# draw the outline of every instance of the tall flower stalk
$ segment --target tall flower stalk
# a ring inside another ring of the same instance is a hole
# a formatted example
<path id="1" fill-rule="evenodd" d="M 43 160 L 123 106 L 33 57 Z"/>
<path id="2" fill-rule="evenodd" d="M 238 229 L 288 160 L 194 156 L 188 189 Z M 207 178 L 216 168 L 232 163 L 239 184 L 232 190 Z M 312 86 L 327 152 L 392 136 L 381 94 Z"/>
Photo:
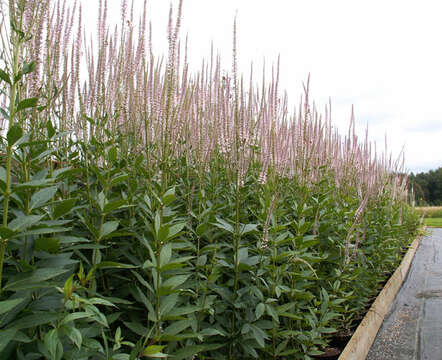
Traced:
<path id="1" fill-rule="evenodd" d="M 12 167 L 13 147 L 22 134 L 22 128 L 17 122 L 17 113 L 20 109 L 19 97 L 20 81 L 24 73 L 28 73 L 32 71 L 32 66 L 30 65 L 25 69 L 21 60 L 23 55 L 23 48 L 26 41 L 29 40 L 31 29 L 24 29 L 26 2 L 23 2 L 17 5 L 10 0 L 9 7 L 10 30 L 6 32 L 10 34 L 10 50 L 5 52 L 7 68 L 1 72 L 3 82 L 6 82 L 9 87 L 9 114 L 3 114 L 8 120 L 8 125 L 6 155 L 5 188 L 3 198 L 3 209 L 2 226 L 6 229 L 8 225 L 9 205 L 11 194 L 11 179 Z M 8 242 L 7 238 L 0 238 L 0 293 L 2 290 L 2 280 L 4 259 Z M 3 4 L 1 4 L 2 9 L 3 14 Z"/>

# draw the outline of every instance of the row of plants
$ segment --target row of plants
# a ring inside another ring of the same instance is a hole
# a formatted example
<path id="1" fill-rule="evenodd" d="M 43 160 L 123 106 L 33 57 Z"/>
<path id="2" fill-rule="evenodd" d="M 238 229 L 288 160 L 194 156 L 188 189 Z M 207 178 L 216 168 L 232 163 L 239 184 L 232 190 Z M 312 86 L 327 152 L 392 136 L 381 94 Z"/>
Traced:
<path id="1" fill-rule="evenodd" d="M 0 208 L 3 215 L 0 230 L 0 359 L 109 359 L 120 360 L 146 358 L 199 359 L 309 359 L 322 353 L 333 336 L 356 325 L 387 276 L 396 267 L 419 226 L 418 216 L 406 204 L 406 180 L 386 157 L 372 157 L 369 142 L 360 143 L 352 131 L 345 140 L 333 131 L 328 118 L 322 123 L 306 92 L 299 114 L 288 120 L 285 100 L 279 98 L 277 77 L 260 90 L 246 89 L 236 70 L 236 43 L 235 39 L 233 76 L 222 77 L 218 61 L 191 76 L 186 63 L 180 65 L 178 38 L 182 5 L 180 1 L 175 26 L 171 18 L 169 28 L 170 54 L 164 68 L 145 47 L 145 16 L 140 23 L 138 40 L 128 29 L 126 2 L 122 1 L 122 33 L 111 35 L 106 24 L 106 1 L 100 1 L 98 52 L 90 51 L 86 71 L 89 80 L 81 87 L 81 14 L 61 1 L 9 0 L 7 12 L 3 4 L 1 98 L 4 129 L 0 143 Z M 80 14 L 77 34 L 71 43 L 75 14 Z"/>

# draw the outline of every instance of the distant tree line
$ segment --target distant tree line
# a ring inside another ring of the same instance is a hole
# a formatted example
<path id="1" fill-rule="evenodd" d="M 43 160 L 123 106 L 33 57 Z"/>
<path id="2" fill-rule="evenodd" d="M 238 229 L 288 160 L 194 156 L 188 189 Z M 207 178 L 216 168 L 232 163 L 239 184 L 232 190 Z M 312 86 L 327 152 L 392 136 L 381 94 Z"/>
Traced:
<path id="1" fill-rule="evenodd" d="M 442 206 L 442 167 L 439 167 L 438 169 L 420 173 L 416 174 L 411 173 L 409 177 L 409 182 L 410 190 L 413 189 L 416 205 L 425 205 Z"/>

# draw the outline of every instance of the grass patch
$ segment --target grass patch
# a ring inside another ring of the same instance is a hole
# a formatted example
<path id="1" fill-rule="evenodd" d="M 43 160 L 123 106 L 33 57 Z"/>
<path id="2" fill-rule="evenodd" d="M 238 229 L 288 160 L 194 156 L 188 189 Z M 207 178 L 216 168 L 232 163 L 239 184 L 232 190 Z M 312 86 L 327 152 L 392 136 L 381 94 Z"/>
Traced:
<path id="1" fill-rule="evenodd" d="M 429 227 L 441 227 L 442 229 L 442 218 L 424 218 L 424 224 Z"/>
<path id="2" fill-rule="evenodd" d="M 429 206 L 427 207 L 417 207 L 415 208 L 417 212 L 421 215 L 424 215 L 424 225 L 428 226 L 429 227 L 442 227 L 442 206 Z"/>
<path id="3" fill-rule="evenodd" d="M 442 218 L 442 206 L 429 206 L 427 207 L 416 207 L 417 212 L 422 215 L 423 213 L 425 216 L 425 218 Z"/>

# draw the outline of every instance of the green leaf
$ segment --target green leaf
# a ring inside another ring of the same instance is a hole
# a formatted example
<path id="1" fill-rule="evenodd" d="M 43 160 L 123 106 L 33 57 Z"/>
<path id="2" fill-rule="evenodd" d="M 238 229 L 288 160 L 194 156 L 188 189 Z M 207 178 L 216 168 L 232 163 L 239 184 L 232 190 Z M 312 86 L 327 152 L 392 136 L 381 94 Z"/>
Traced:
<path id="1" fill-rule="evenodd" d="M 189 319 L 184 319 L 186 320 L 181 320 L 172 322 L 172 324 L 165 329 L 164 332 L 165 335 L 175 335 L 179 334 L 189 327 L 191 326 L 193 320 Z"/>
<path id="2" fill-rule="evenodd" d="M 171 288 L 173 289 L 179 286 L 185 282 L 190 276 L 191 275 L 178 275 L 170 278 L 163 282 L 162 287 L 165 288 Z"/>
<path id="3" fill-rule="evenodd" d="M 207 262 L 207 255 L 202 255 L 198 258 L 197 263 L 197 265 L 200 266 L 204 266 Z"/>
<path id="4" fill-rule="evenodd" d="M 217 329 L 211 328 L 205 328 L 199 332 L 203 336 L 215 336 L 219 335 L 221 336 L 225 336 L 227 335 Z"/>
<path id="5" fill-rule="evenodd" d="M 335 328 L 323 327 L 319 327 L 317 330 L 321 333 L 325 333 L 329 334 L 336 333 L 337 330 Z"/>
<path id="6" fill-rule="evenodd" d="M 47 333 L 45 334 L 44 341 L 44 345 L 47 350 L 51 356 L 51 359 L 58 360 L 59 358 L 57 355 L 58 346 L 59 342 L 58 332 L 57 329 L 52 329 Z"/>
<path id="7" fill-rule="evenodd" d="M 42 282 L 56 277 L 69 271 L 69 269 L 51 268 L 43 268 L 30 272 L 23 273 L 10 279 L 6 285 L 5 284 L 4 290 L 9 290 L 16 291 L 23 288 L 28 288 L 28 285 L 37 284 Z"/>
<path id="8" fill-rule="evenodd" d="M 54 127 L 51 121 L 49 119 L 46 123 L 46 128 L 48 136 L 50 139 L 54 136 L 56 132 Z M 55 178 L 55 175 L 54 176 Z"/>
<path id="9" fill-rule="evenodd" d="M 109 221 L 105 223 L 101 226 L 99 238 L 102 239 L 109 235 L 113 232 L 116 231 L 119 225 L 119 221 Z"/>
<path id="10" fill-rule="evenodd" d="M 96 200 L 99 207 L 101 211 L 104 211 L 104 207 L 107 201 L 105 195 L 103 191 L 102 191 L 97 195 L 97 199 Z"/>
<path id="11" fill-rule="evenodd" d="M 38 180 L 32 180 L 28 182 L 22 183 L 20 183 L 14 186 L 18 189 L 29 189 L 46 186 L 54 181 L 52 180 L 54 179 L 40 179 Z"/>
<path id="12" fill-rule="evenodd" d="M 207 230 L 207 223 L 202 223 L 198 225 L 195 231 L 196 231 L 197 236 L 201 237 Z"/>
<path id="13" fill-rule="evenodd" d="M 291 318 L 289 319 L 296 320 L 303 320 L 303 317 L 290 313 L 286 312 L 281 312 L 277 314 L 282 317 L 284 317 Z"/>
<path id="14" fill-rule="evenodd" d="M 66 199 L 68 200 L 64 200 L 58 204 L 56 206 L 53 213 L 54 217 L 57 219 L 69 213 L 74 207 L 76 203 L 77 199 Z"/>
<path id="15" fill-rule="evenodd" d="M 17 331 L 17 332 L 14 337 L 14 341 L 16 341 L 22 343 L 30 343 L 34 340 L 28 336 L 28 335 L 21 331 Z"/>
<path id="16" fill-rule="evenodd" d="M 248 248 L 246 247 L 242 248 L 241 247 L 238 251 L 238 262 L 240 263 L 244 261 L 248 258 Z"/>
<path id="17" fill-rule="evenodd" d="M 96 269 L 116 268 L 126 269 L 130 269 L 137 268 L 137 266 L 119 263 L 115 262 L 108 261 L 104 261 L 96 265 Z"/>
<path id="18" fill-rule="evenodd" d="M 14 84 L 15 84 L 21 80 L 23 76 L 23 73 L 21 69 L 20 72 L 19 70 L 17 74 L 15 74 L 15 77 L 14 75 L 13 80 Z"/>
<path id="19" fill-rule="evenodd" d="M 85 318 L 89 318 L 93 316 L 94 315 L 88 312 L 74 312 L 76 313 L 71 313 L 64 317 L 60 324 L 60 325 L 64 325 L 68 323 L 76 320 Z"/>
<path id="20" fill-rule="evenodd" d="M 24 236 L 37 235 L 52 234 L 64 232 L 71 230 L 71 228 L 65 227 L 39 227 L 37 228 L 33 228 L 32 230 L 28 230 L 21 233 L 20 235 Z"/>
<path id="21" fill-rule="evenodd" d="M 158 233 L 158 239 L 161 243 L 165 242 L 168 238 L 170 225 L 168 224 L 165 225 L 160 227 Z"/>
<path id="22" fill-rule="evenodd" d="M 233 234 L 234 233 L 234 229 L 232 225 L 228 223 L 225 220 L 218 218 L 217 219 L 218 222 L 214 224 L 216 226 Z"/>
<path id="23" fill-rule="evenodd" d="M 155 358 L 164 358 L 168 356 L 166 354 L 162 354 L 161 351 L 167 346 L 165 345 L 150 345 L 152 346 L 148 346 L 142 353 L 143 356 Z"/>
<path id="24" fill-rule="evenodd" d="M 95 339 L 86 337 L 83 340 L 83 348 L 84 346 L 87 350 L 87 352 L 95 353 L 99 353 L 104 354 L 105 352 L 100 342 Z"/>
<path id="25" fill-rule="evenodd" d="M 265 308 L 265 304 L 263 303 L 259 303 L 256 308 L 255 311 L 256 318 L 257 320 L 264 314 Z"/>
<path id="26" fill-rule="evenodd" d="M 5 109 L 0 107 L 0 112 L 6 120 L 9 120 L 10 118 L 9 114 Z"/>
<path id="27" fill-rule="evenodd" d="M 26 316 L 20 319 L 14 321 L 12 326 L 9 326 L 9 328 L 13 328 L 18 330 L 31 328 L 50 323 L 58 319 L 58 313 L 53 313 L 44 312 Z"/>
<path id="28" fill-rule="evenodd" d="M 5 169 L 1 166 L 0 167 L 0 181 L 6 184 L 7 174 Z"/>
<path id="29" fill-rule="evenodd" d="M 226 345 L 222 344 L 205 344 L 203 345 L 193 345 L 187 346 L 173 353 L 173 359 L 176 360 L 180 360 L 192 357 L 197 354 L 201 352 L 219 349 L 220 348 Z"/>
<path id="30" fill-rule="evenodd" d="M 108 151 L 108 159 L 110 163 L 114 163 L 117 159 L 117 149 L 114 145 L 114 147 L 111 147 Z"/>
<path id="31" fill-rule="evenodd" d="M 63 291 L 64 289 L 65 298 L 66 300 L 70 299 L 71 296 L 74 289 L 73 288 L 73 282 L 75 274 L 73 274 L 65 281 Z"/>
<path id="32" fill-rule="evenodd" d="M 240 234 L 243 235 L 244 235 L 251 232 L 256 231 L 257 231 L 257 224 L 241 224 L 240 229 Z"/>
<path id="33" fill-rule="evenodd" d="M 4 70 L 0 69 L 0 79 L 1 79 L 9 84 L 11 84 L 10 78 L 9 76 Z"/>
<path id="34" fill-rule="evenodd" d="M 19 298 L 15 299 L 8 300 L 2 301 L 0 301 L 0 314 L 6 313 L 15 307 L 22 302 L 23 302 L 24 298 Z"/>
<path id="35" fill-rule="evenodd" d="M 22 70 L 23 74 L 28 74 L 36 70 L 36 65 L 35 61 L 31 61 L 30 63 L 24 63 L 23 68 Z"/>
<path id="36" fill-rule="evenodd" d="M 115 360 L 131 360 L 129 354 L 121 354 L 123 353 L 119 354 L 112 355 L 112 359 Z"/>
<path id="37" fill-rule="evenodd" d="M 265 346 L 265 339 L 268 339 L 269 337 L 264 330 L 263 330 L 257 326 L 252 324 L 250 324 L 250 328 L 254 336 L 255 341 L 256 340 L 260 347 L 264 348 Z"/>
<path id="38" fill-rule="evenodd" d="M 316 350 L 312 350 L 308 352 L 308 355 L 315 356 L 319 356 L 324 354 L 324 351 Z"/>
<path id="39" fill-rule="evenodd" d="M 50 186 L 52 187 L 45 188 L 38 191 L 32 195 L 30 205 L 30 210 L 41 207 L 47 204 L 47 203 L 56 193 L 59 187 L 55 186 Z"/>
<path id="40" fill-rule="evenodd" d="M 7 239 L 13 237 L 15 234 L 16 233 L 12 230 L 6 227 L 2 226 L 0 226 L 0 237 L 3 239 Z"/>
<path id="41" fill-rule="evenodd" d="M 40 251 L 44 251 L 51 254 L 55 254 L 58 253 L 60 247 L 60 243 L 59 239 L 55 238 L 48 238 L 40 237 L 35 240 L 35 250 Z"/>
<path id="42" fill-rule="evenodd" d="M 35 224 L 41 220 L 44 216 L 45 215 L 21 215 L 10 222 L 8 226 L 10 230 L 17 231 L 21 231 Z"/>
<path id="43" fill-rule="evenodd" d="M 18 105 L 16 110 L 17 112 L 28 108 L 36 107 L 39 99 L 38 97 L 34 97 L 32 98 L 25 99 L 21 101 L 20 101 Z"/>
<path id="44" fill-rule="evenodd" d="M 111 179 L 110 184 L 111 187 L 113 187 L 128 179 L 129 177 L 129 175 L 125 174 L 121 174 L 123 175 L 119 175 Z"/>
<path id="45" fill-rule="evenodd" d="M 167 191 L 162 197 L 161 199 L 162 203 L 166 206 L 173 202 L 174 201 L 176 196 L 175 193 L 175 187 L 173 187 Z"/>
<path id="46" fill-rule="evenodd" d="M 120 208 L 127 204 L 127 201 L 125 200 L 114 200 L 116 201 L 111 201 L 106 204 L 103 209 L 104 214 L 105 213 L 108 213 L 112 211 Z"/>
<path id="47" fill-rule="evenodd" d="M 80 331 L 74 327 L 72 326 L 67 326 L 67 325 L 62 327 L 63 332 L 66 334 L 73 343 L 73 344 L 77 346 L 78 349 L 80 349 L 82 344 L 82 336 Z"/>
<path id="48" fill-rule="evenodd" d="M 171 258 L 172 254 L 172 244 L 170 243 L 168 243 L 162 247 L 160 254 L 160 267 L 162 267 L 167 264 L 168 264 Z"/>
<path id="49" fill-rule="evenodd" d="M 273 307 L 271 305 L 267 304 L 265 305 L 267 313 L 267 314 L 271 316 L 276 322 L 279 322 L 279 318 L 277 313 Z"/>
<path id="50" fill-rule="evenodd" d="M 8 145 L 11 146 L 13 146 L 23 135 L 23 130 L 19 124 L 17 123 L 16 123 L 8 130 L 7 137 Z"/>
<path id="51" fill-rule="evenodd" d="M 174 307 L 178 301 L 179 295 L 175 293 L 162 298 L 160 304 L 160 313 L 161 315 L 165 315 L 169 313 Z"/>
<path id="52" fill-rule="evenodd" d="M 154 227 L 155 233 L 157 237 L 158 238 L 161 227 L 161 215 L 159 211 L 157 210 L 155 214 L 154 221 Z"/>
<path id="53" fill-rule="evenodd" d="M 10 328 L 12 329 L 2 330 L 0 330 L 0 352 L 4 350 L 4 349 L 14 338 L 18 330 L 14 328 Z"/>
<path id="54" fill-rule="evenodd" d="M 123 322 L 125 326 L 131 330 L 131 331 L 140 336 L 146 336 L 147 332 L 148 334 L 148 329 L 138 322 Z"/>
<path id="55" fill-rule="evenodd" d="M 179 224 L 175 224 L 169 227 L 168 235 L 167 236 L 167 240 L 170 240 L 176 236 L 182 231 L 186 224 L 184 223 L 177 223 Z"/>
<path id="56" fill-rule="evenodd" d="M 170 317 L 177 317 L 194 313 L 201 310 L 201 307 L 193 305 L 189 305 L 187 306 L 179 307 L 175 307 L 167 314 L 169 318 Z"/>

